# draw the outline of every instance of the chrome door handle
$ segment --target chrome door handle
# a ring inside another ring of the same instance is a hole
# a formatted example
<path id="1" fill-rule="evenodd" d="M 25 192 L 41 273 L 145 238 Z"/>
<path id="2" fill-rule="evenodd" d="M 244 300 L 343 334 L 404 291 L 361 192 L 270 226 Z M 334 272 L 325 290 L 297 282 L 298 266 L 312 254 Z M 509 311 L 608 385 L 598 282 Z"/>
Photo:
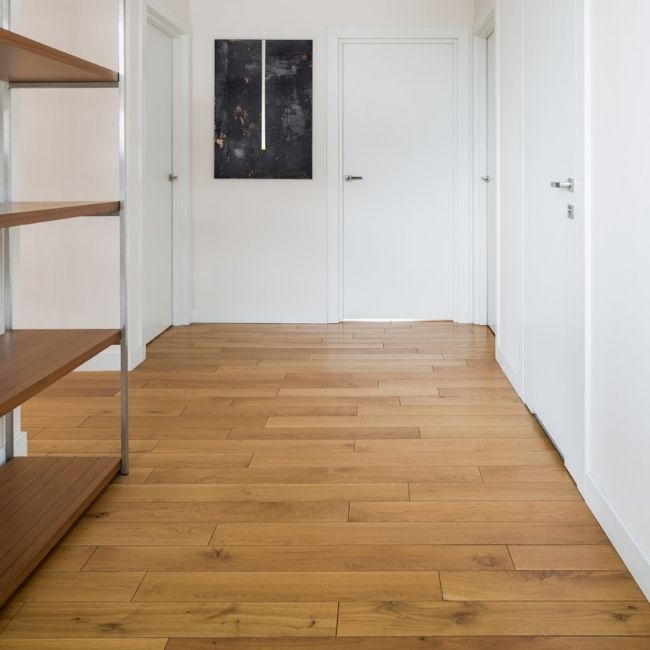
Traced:
<path id="1" fill-rule="evenodd" d="M 363 180 L 363 177 L 361 176 L 346 175 L 345 177 L 345 181 L 348 182 L 358 181 Z"/>
<path id="2" fill-rule="evenodd" d="M 481 180 L 486 183 L 491 181 L 492 179 L 492 177 L 488 175 L 484 176 L 481 176 Z"/>
<path id="3" fill-rule="evenodd" d="M 551 187 L 553 188 L 566 189 L 573 193 L 575 183 L 573 178 L 568 178 L 566 182 L 559 181 L 555 181 L 551 182 Z"/>
<path id="4" fill-rule="evenodd" d="M 168 180 L 171 182 L 178 180 L 178 176 L 171 173 L 168 176 Z"/>

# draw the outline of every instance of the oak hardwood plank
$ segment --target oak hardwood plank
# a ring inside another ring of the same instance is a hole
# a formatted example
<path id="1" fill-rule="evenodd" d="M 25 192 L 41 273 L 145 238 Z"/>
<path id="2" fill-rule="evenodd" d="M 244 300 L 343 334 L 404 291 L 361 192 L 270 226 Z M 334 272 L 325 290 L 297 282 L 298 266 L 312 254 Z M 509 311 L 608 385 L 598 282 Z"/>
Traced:
<path id="1" fill-rule="evenodd" d="M 232 440 L 321 440 L 344 439 L 349 440 L 372 439 L 420 439 L 420 431 L 418 427 L 362 427 L 340 428 L 328 428 L 313 428 L 306 430 L 294 429 L 282 429 L 278 428 L 272 429 L 246 429 L 232 428 L 227 435 L 227 439 Z"/>
<path id="2" fill-rule="evenodd" d="M 255 467 L 214 469 L 211 465 L 207 467 L 185 466 L 181 462 L 178 467 L 156 467 L 147 480 L 147 484 L 238 484 L 242 483 L 269 484 L 290 484 L 301 485 L 307 483 L 311 484 L 406 483 L 410 481 L 429 483 L 482 483 L 481 475 L 477 466 L 455 467 L 413 467 L 409 466 L 365 467 L 341 466 L 319 467 L 314 466 L 300 467 Z M 154 463 L 151 458 L 143 456 L 141 463 Z"/>
<path id="3" fill-rule="evenodd" d="M 466 451 L 470 452 L 487 451 L 536 451 L 552 449 L 552 445 L 548 439 L 538 436 L 539 437 L 516 438 L 480 438 L 476 439 L 468 438 L 446 438 L 407 440 L 361 440 L 356 442 L 355 451 L 361 452 L 384 453 L 455 451 Z"/>
<path id="4" fill-rule="evenodd" d="M 456 466 L 477 465 L 482 466 L 497 465 L 560 466 L 561 460 L 555 449 L 538 451 L 482 451 L 474 452 L 462 451 L 378 453 L 325 452 L 317 454 L 298 452 L 289 455 L 272 452 L 264 452 L 254 453 L 250 467 L 279 466 L 287 467 L 304 466 L 366 467 L 415 466 Z M 161 454 L 151 454 L 157 456 Z"/>
<path id="5" fill-rule="evenodd" d="M 227 417 L 194 417 L 138 416 L 130 417 L 131 426 L 135 429 L 140 428 L 164 428 L 168 430 L 183 430 L 189 428 L 195 428 L 204 429 L 212 427 L 218 429 L 237 427 L 264 427 L 268 418 L 262 417 L 231 416 Z M 80 426 L 94 428 L 114 428 L 119 427 L 119 416 L 96 416 L 85 419 Z"/>
<path id="6" fill-rule="evenodd" d="M 485 425 L 492 426 L 537 426 L 531 416 L 526 415 L 396 415 L 375 416 L 371 415 L 360 416 L 275 416 L 269 417 L 266 426 L 270 428 L 285 428 L 298 427 L 302 428 L 321 427 L 380 426 L 429 426 L 444 425 L 467 426 Z"/>
<path id="7" fill-rule="evenodd" d="M 535 483 L 544 482 L 572 482 L 570 477 L 563 466 L 559 465 L 534 466 L 525 463 L 520 466 L 515 465 L 511 466 L 482 466 L 479 468 L 484 481 L 488 483 L 524 483 L 531 482 Z"/>
<path id="8" fill-rule="evenodd" d="M 409 484 L 411 500 L 416 501 L 544 501 L 572 501 L 581 500 L 582 498 L 576 487 L 569 482 L 570 481 L 550 483 L 498 483 L 452 484 L 414 483 Z"/>
<path id="9" fill-rule="evenodd" d="M 594 516 L 582 501 L 500 501 L 485 501 L 468 502 L 460 501 L 413 501 L 401 503 L 378 502 L 370 503 L 350 503 L 349 520 L 355 522 L 477 522 L 511 522 L 520 521 L 525 522 L 542 521 L 553 522 L 596 523 Z"/>
<path id="10" fill-rule="evenodd" d="M 45 571 L 60 571 L 64 572 L 77 571 L 81 571 L 84 566 L 95 551 L 97 546 L 81 546 L 77 547 L 71 546 L 58 545 L 54 550 L 50 552 L 43 562 L 39 566 L 37 575 Z"/>
<path id="11" fill-rule="evenodd" d="M 478 574 L 472 571 L 441 572 L 440 576 L 444 599 L 448 601 L 634 601 L 647 602 L 643 594 L 627 571 L 564 571 L 550 570 L 538 571 L 517 570 L 495 572 Z"/>
<path id="12" fill-rule="evenodd" d="M 83 546 L 108 544 L 115 545 L 149 545 L 194 546 L 207 544 L 214 532 L 216 524 L 176 524 L 142 523 L 101 523 L 85 519 L 78 522 L 62 542 L 66 545 L 79 545 Z"/>
<path id="13" fill-rule="evenodd" d="M 608 544 L 593 545 L 513 545 L 508 547 L 516 569 L 527 570 L 623 570 L 625 566 L 614 548 Z"/>
<path id="14" fill-rule="evenodd" d="M 33 436 L 31 431 L 29 437 L 30 441 L 34 439 L 41 441 L 92 441 L 119 440 L 120 434 L 119 429 L 82 427 L 72 428 L 49 427 L 41 430 L 37 435 Z M 171 439 L 178 439 L 179 434 L 178 430 L 159 428 L 132 428 L 129 433 L 131 441 L 155 441 Z M 182 434 L 185 440 L 226 440 L 230 433 L 231 429 L 185 429 Z"/>
<path id="15" fill-rule="evenodd" d="M 186 502 L 172 503 L 148 502 L 108 503 L 104 500 L 90 508 L 85 515 L 85 519 L 106 522 L 149 523 L 200 523 L 223 522 L 283 522 L 348 521 L 348 502 L 262 502 L 258 501 L 210 502 Z"/>
<path id="16" fill-rule="evenodd" d="M 506 438 L 539 438 L 544 435 L 538 426 L 528 426 L 524 427 L 514 426 L 471 426 L 471 427 L 447 425 L 419 427 L 420 435 L 422 439 L 433 439 L 438 438 L 447 439 L 451 438 L 458 439 L 464 438 L 477 439 L 489 439 L 494 440 Z"/>
<path id="17" fill-rule="evenodd" d="M 478 571 L 507 570 L 514 568 L 506 547 L 502 545 L 389 545 L 376 544 L 348 545 L 340 544 L 327 546 L 311 545 L 307 546 L 285 545 L 261 546 L 172 547 L 152 546 L 146 547 L 100 546 L 83 569 L 93 571 L 121 571 L 194 572 L 230 571 L 305 571 L 309 572 L 330 571 L 407 571 L 467 570 Z"/>
<path id="18" fill-rule="evenodd" d="M 145 574 L 141 573 L 104 572 L 98 573 L 74 571 L 70 572 L 64 572 L 40 571 L 26 583 L 16 592 L 15 597 L 19 602 L 84 602 L 88 601 L 103 602 L 130 602 L 143 579 Z"/>
<path id="19" fill-rule="evenodd" d="M 5 629 L 4 635 L 36 638 L 45 637 L 107 637 L 224 636 L 243 635 L 250 636 L 320 636 L 334 634 L 337 620 L 337 603 L 237 603 L 221 602 L 199 603 L 139 603 L 46 603 L 27 603 Z"/>
<path id="20" fill-rule="evenodd" d="M 217 647 L 221 650 L 329 650 L 335 649 L 352 650 L 647 650 L 647 638 L 638 637 L 588 636 L 583 637 L 571 636 L 560 637 L 556 636 L 518 636 L 442 637 L 426 636 L 404 637 L 345 637 L 277 639 L 241 638 L 219 639 Z M 214 650 L 217 640 L 209 638 L 198 639 L 182 638 L 171 638 L 166 650 Z M 0 650 L 23 650 L 24 646 L 3 648 L 0 640 Z M 59 646 L 54 650 L 62 650 Z M 43 650 L 50 650 L 49 646 Z"/>
<path id="21" fill-rule="evenodd" d="M 127 646 L 124 639 L 72 638 L 39 638 L 37 645 L 38 650 L 89 650 L 90 647 L 94 650 L 166 650 L 168 646 L 168 638 L 145 638 L 139 639 L 129 638 Z M 35 650 L 34 640 L 29 638 L 20 638 L 0 637 L 0 650 Z"/>
<path id="22" fill-rule="evenodd" d="M 155 453 L 155 449 L 150 453 L 132 453 L 130 457 L 131 466 L 135 468 L 142 467 L 152 468 L 179 467 L 247 468 L 252 458 L 252 454 L 232 453 L 218 453 L 202 454 L 165 452 Z"/>
<path id="23" fill-rule="evenodd" d="M 251 454 L 263 452 L 289 454 L 295 452 L 297 444 L 292 440 L 214 440 L 189 440 L 176 438 L 160 441 L 156 446 L 156 452 L 232 453 Z M 355 448 L 354 440 L 302 440 L 299 445 L 301 453 L 311 453 L 318 455 L 323 452 L 353 452 Z"/>
<path id="24" fill-rule="evenodd" d="M 212 502 L 216 501 L 245 502 L 260 502 L 283 501 L 324 503 L 334 501 L 409 501 L 409 489 L 407 483 L 387 483 L 383 484 L 363 483 L 337 484 L 263 484 L 169 484 L 151 483 L 144 485 L 136 485 L 114 484 L 108 487 L 101 498 L 96 503 L 97 507 L 101 507 L 105 504 L 158 502 L 166 504 L 181 502 Z"/>
<path id="25" fill-rule="evenodd" d="M 650 635 L 650 604 L 637 602 L 500 602 L 459 603 L 443 602 L 418 603 L 384 602 L 367 603 L 340 603 L 338 636 L 399 636 L 438 635 L 442 636 L 487 635 Z"/>
<path id="26" fill-rule="evenodd" d="M 417 601 L 424 599 L 433 601 L 442 599 L 437 571 L 375 571 L 357 572 L 348 570 L 344 572 L 264 572 L 196 573 L 182 572 L 148 573 L 134 598 L 135 601 L 152 602 L 191 602 L 228 600 L 232 601 L 261 602 L 315 602 L 348 601 L 363 600 L 369 597 L 385 600 Z"/>
<path id="27" fill-rule="evenodd" d="M 373 522 L 351 522 L 347 523 L 253 524 L 223 523 L 219 525 L 211 541 L 212 545 L 258 545 L 263 546 L 282 545 L 378 544 L 520 544 L 524 542 L 541 544 L 590 544 L 605 543 L 607 539 L 598 525 L 549 522 L 430 523 L 396 522 L 379 523 Z"/>
<path id="28" fill-rule="evenodd" d="M 43 438 L 38 438 L 29 442 L 29 449 L 31 454 L 60 454 L 71 455 L 92 454 L 111 454 L 115 456 L 119 456 L 121 449 L 121 444 L 119 440 L 99 440 L 95 439 L 91 440 L 54 440 Z M 139 453 L 152 451 L 159 441 L 155 440 L 138 440 L 136 439 L 129 442 L 129 451 Z"/>

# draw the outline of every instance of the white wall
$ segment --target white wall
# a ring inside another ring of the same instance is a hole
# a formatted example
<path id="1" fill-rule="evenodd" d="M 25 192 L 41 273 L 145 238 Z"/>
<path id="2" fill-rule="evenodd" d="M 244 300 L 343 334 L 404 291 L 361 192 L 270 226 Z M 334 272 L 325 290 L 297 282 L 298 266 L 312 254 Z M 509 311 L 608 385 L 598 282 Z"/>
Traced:
<path id="1" fill-rule="evenodd" d="M 17 143 L 14 198 L 26 200 L 110 200 L 119 197 L 118 159 L 118 92 L 114 89 L 17 90 L 15 139 Z M 17 327 L 119 327 L 119 224 L 116 218 L 79 219 L 31 226 L 20 230 Z M 118 68 L 118 0 L 17 0 L 14 28 L 21 33 L 113 69 Z M 130 346 L 132 360 L 139 361 L 142 357 L 139 209 L 136 200 L 128 216 L 130 244 Z M 129 22 L 129 83 L 137 83 L 137 67 L 141 65 L 141 34 L 145 0 L 127 3 Z M 184 24 L 190 21 L 190 0 L 150 0 L 151 5 L 168 9 Z M 92 361 L 87 367 L 105 369 L 118 367 L 118 350 L 114 348 Z M 129 137 L 137 146 L 129 149 L 130 160 L 136 161 L 139 155 L 136 124 L 129 124 Z M 135 98 L 135 88 L 131 85 L 127 94 Z"/>
<path id="2" fill-rule="evenodd" d="M 512 384 L 519 393 L 523 394 L 523 153 L 522 143 L 523 131 L 522 42 L 522 0 L 498 0 L 496 14 L 498 106 L 498 161 L 497 184 L 498 220 L 498 246 L 499 264 L 498 268 L 497 345 L 497 358 Z"/>
<path id="3" fill-rule="evenodd" d="M 474 23 L 476 27 L 481 26 L 491 12 L 495 10 L 497 2 L 497 0 L 474 0 Z"/>
<path id="4" fill-rule="evenodd" d="M 650 53 L 647 27 L 650 22 L 650 4 L 645 0 L 591 0 L 591 108 L 590 257 L 588 269 L 590 312 L 588 316 L 588 372 L 590 379 L 588 398 L 588 450 L 587 471 L 589 502 L 646 593 L 650 598 L 650 418 L 650 349 L 646 343 L 650 326 L 650 195 L 647 188 L 650 175 L 650 77 L 647 69 Z"/>
<path id="5" fill-rule="evenodd" d="M 328 27 L 365 26 L 470 26 L 473 19 L 473 0 L 328 0 L 324 2 L 316 0 L 255 0 L 242 4 L 221 0 L 192 0 L 193 50 L 193 190 L 194 320 L 275 321 L 326 320 L 327 310 L 326 56 Z M 314 40 L 314 179 L 310 181 L 264 180 L 213 180 L 213 51 L 215 38 L 302 38 Z"/>
<path id="6" fill-rule="evenodd" d="M 117 91 L 113 89 L 81 90 L 18 90 L 17 123 L 17 176 L 15 180 L 14 198 L 26 200 L 114 200 L 119 196 L 117 133 Z M 20 230 L 20 277 L 18 315 L 18 327 L 119 327 L 118 254 L 118 220 L 109 219 L 75 220 L 29 226 Z M 78 55 L 110 68 L 117 69 L 117 1 L 106 0 L 20 0 L 17 32 Z"/>

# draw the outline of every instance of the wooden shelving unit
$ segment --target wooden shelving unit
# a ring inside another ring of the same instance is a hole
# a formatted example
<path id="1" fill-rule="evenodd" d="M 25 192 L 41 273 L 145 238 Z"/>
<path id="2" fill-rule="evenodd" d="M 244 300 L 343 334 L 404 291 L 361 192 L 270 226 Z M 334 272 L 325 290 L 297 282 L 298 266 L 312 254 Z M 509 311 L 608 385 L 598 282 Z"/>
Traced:
<path id="1" fill-rule="evenodd" d="M 125 0 L 118 0 L 120 11 L 120 73 L 116 72 L 9 31 L 8 2 L 3 2 L 3 26 L 0 30 L 0 94 L 2 98 L 3 201 L 0 205 L 0 258 L 3 281 L 0 285 L 2 316 L 0 324 L 0 422 L 4 431 L 6 463 L 0 467 L 0 606 L 7 600 L 116 474 L 128 472 L 128 366 L 126 294 L 125 156 L 124 22 Z M 120 200 L 84 202 L 11 202 L 11 110 L 10 91 L 14 88 L 39 88 L 102 87 L 119 88 L 120 156 Z M 17 330 L 13 328 L 12 263 L 12 229 L 26 225 L 80 217 L 84 218 L 116 214 L 120 221 L 120 328 L 99 330 Z M 14 458 L 14 425 L 17 407 L 106 348 L 117 344 L 121 347 L 121 457 L 36 457 Z"/>
<path id="2" fill-rule="evenodd" d="M 0 203 L 0 228 L 5 228 L 79 217 L 99 216 L 119 214 L 120 208 L 120 201 L 110 202 L 28 202 Z"/>
<path id="3" fill-rule="evenodd" d="M 0 416 L 4 415 L 20 405 L 108 347 L 120 343 L 120 330 L 12 330 L 0 336 Z"/>
<path id="4" fill-rule="evenodd" d="M 116 72 L 4 29 L 0 29 L 0 78 L 12 84 L 54 84 L 58 85 L 71 83 L 88 84 L 103 84 L 117 88 L 120 76 Z"/>

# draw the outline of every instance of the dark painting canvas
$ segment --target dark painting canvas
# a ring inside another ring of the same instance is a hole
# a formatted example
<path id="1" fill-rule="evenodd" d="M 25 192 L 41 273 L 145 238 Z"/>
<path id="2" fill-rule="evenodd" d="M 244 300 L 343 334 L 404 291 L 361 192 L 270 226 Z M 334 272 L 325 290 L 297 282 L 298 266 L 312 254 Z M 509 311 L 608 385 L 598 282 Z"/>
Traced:
<path id="1" fill-rule="evenodd" d="M 257 178 L 312 179 L 312 40 L 216 40 L 215 45 L 215 93 L 214 178 Z"/>

